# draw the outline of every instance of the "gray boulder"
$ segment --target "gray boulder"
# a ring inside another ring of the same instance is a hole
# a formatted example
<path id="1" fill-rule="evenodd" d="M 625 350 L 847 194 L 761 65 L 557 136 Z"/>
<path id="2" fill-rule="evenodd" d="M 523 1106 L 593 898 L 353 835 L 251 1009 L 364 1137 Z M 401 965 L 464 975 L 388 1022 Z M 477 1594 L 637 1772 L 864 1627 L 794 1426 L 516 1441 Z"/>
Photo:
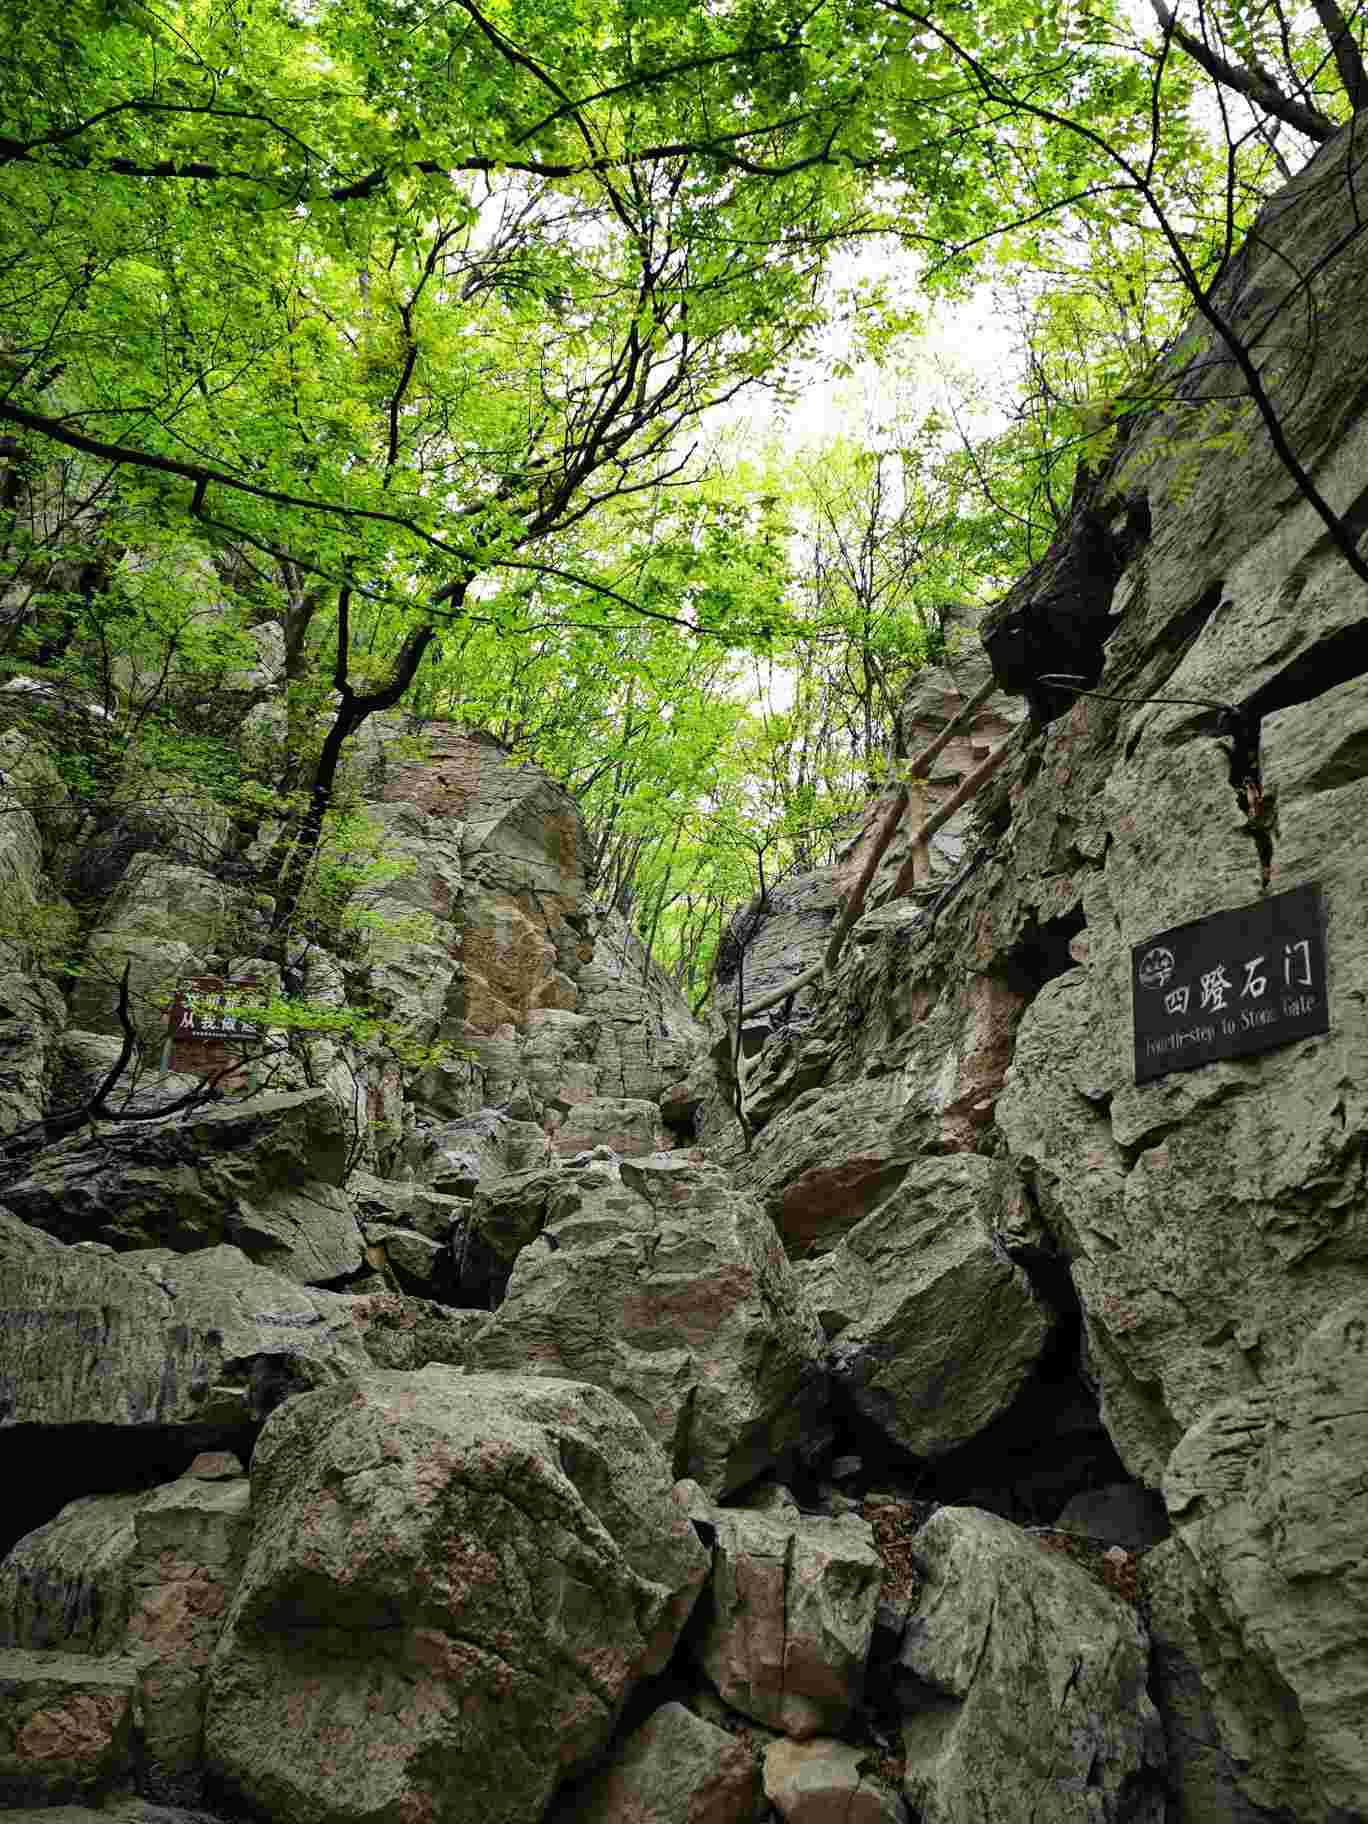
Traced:
<path id="1" fill-rule="evenodd" d="M 668 1465 L 631 1416 L 601 1390 L 559 1380 L 462 1375 L 432 1367 L 417 1374 L 369 1374 L 335 1390 L 289 1402 L 263 1431 L 253 1463 L 254 1533 L 247 1564 L 213 1662 L 206 1739 L 207 1762 L 226 1789 L 282 1824 L 320 1824 L 390 1815 L 447 1824 L 536 1824 L 557 1786 L 601 1751 L 634 1684 L 666 1663 L 706 1572 L 706 1554 L 673 1494 Z"/>
<path id="2" fill-rule="evenodd" d="M 968 1154 L 920 1160 L 879 1208 L 848 1232 L 834 1250 L 799 1269 L 806 1297 L 832 1340 L 831 1359 L 836 1380 L 860 1412 L 903 1449 L 919 1457 L 938 1456 L 973 1437 L 1007 1408 L 1032 1371 L 1052 1327 L 1052 1317 L 990 1232 L 981 1215 L 990 1198 L 993 1173 L 988 1161 Z"/>
<path id="3" fill-rule="evenodd" d="M 133 1767 L 133 1734 L 136 1700 L 136 1672 L 129 1660 L 35 1651 L 0 1649 L 0 1809 L 23 1806 L 47 1807 L 75 1798 L 97 1798 L 102 1792 L 131 1778 Z"/>
<path id="4" fill-rule="evenodd" d="M 1163 1493 L 1177 1534 L 1235 1627 L 1263 1687 L 1278 1684 L 1294 1695 L 1306 1736 L 1311 1792 L 1304 1804 L 1309 1816 L 1353 1815 L 1368 1792 L 1368 1740 L 1362 1724 L 1368 1700 L 1368 1586 L 1364 1579 L 1364 1465 L 1368 1460 L 1368 1296 L 1360 1294 L 1330 1311 L 1306 1338 L 1293 1367 L 1264 1388 L 1218 1403 L 1183 1437 L 1166 1470 Z"/>
<path id="5" fill-rule="evenodd" d="M 666 1156 L 613 1163 L 604 1161 L 566 1175 L 539 1239 L 518 1255 L 504 1301 L 472 1343 L 471 1367 L 574 1377 L 607 1388 L 635 1413 L 681 1474 L 694 1477 L 712 1496 L 743 1485 L 781 1457 L 812 1428 L 819 1385 L 820 1332 L 801 1302 L 798 1284 L 772 1226 L 753 1202 L 730 1191 L 720 1172 Z"/>
<path id="6" fill-rule="evenodd" d="M 639 1099 L 597 1098 L 591 1101 L 572 1104 L 554 1135 L 552 1143 L 556 1154 L 566 1157 L 603 1145 L 621 1157 L 649 1155 L 665 1146 L 665 1137 L 658 1104 Z"/>
<path id="7" fill-rule="evenodd" d="M 675 1701 L 662 1706 L 620 1744 L 607 1767 L 553 1812 L 551 1824 L 753 1824 L 760 1788 L 759 1768 L 746 1745 Z"/>
<path id="8" fill-rule="evenodd" d="M 795 1738 L 834 1733 L 845 1726 L 861 1696 L 884 1568 L 867 1522 L 853 1516 L 836 1520 L 804 1515 L 778 1504 L 767 1511 L 715 1508 L 710 1511 L 716 1537 L 712 1574 L 690 1633 L 690 1652 L 724 1701 L 735 1710 Z"/>
<path id="9" fill-rule="evenodd" d="M 362 1239 L 342 1183 L 346 1168 L 348 1138 L 336 1104 L 323 1089 L 293 1093 L 258 1095 L 160 1122 L 127 1124 L 79 1134 L 43 1150 L 23 1177 L 4 1189 L 2 1204 L 23 1220 L 66 1241 L 100 1240 L 120 1249 L 159 1247 L 185 1252 L 227 1242 L 258 1263 L 308 1285 L 353 1273 L 362 1265 Z"/>
<path id="10" fill-rule="evenodd" d="M 808 1090 L 766 1125 L 749 1154 L 735 1164 L 736 1183 L 758 1197 L 778 1228 L 789 1254 L 795 1258 L 825 1253 L 885 1199 L 905 1175 L 918 1151 L 916 1128 L 900 1119 L 894 1078 L 881 1082 Z"/>
<path id="11" fill-rule="evenodd" d="M 799 1742 L 785 1740 L 772 1743 L 764 1755 L 764 1790 L 784 1824 L 905 1824 L 907 1809 L 901 1797 L 872 1775 L 873 1755 L 853 1745 L 826 1737 Z"/>
<path id="12" fill-rule="evenodd" d="M 897 1659 L 911 1679 L 901 1684 L 907 1798 L 926 1824 L 1093 1824 L 1162 1824 L 1165 1815 L 1163 1742 L 1159 1719 L 1146 1691 L 1148 1639 L 1136 1613 L 1072 1562 L 1044 1548 L 1002 1519 L 975 1509 L 941 1508 L 916 1535 L 922 1578 Z"/>
<path id="13" fill-rule="evenodd" d="M 146 1263 L 66 1246 L 0 1212 L 0 1427 L 187 1428 L 198 1437 L 258 1422 L 285 1396 L 363 1371 L 370 1366 L 349 1299 L 304 1287 L 252 1263 L 237 1249 L 222 1246 L 183 1256 L 159 1251 Z"/>

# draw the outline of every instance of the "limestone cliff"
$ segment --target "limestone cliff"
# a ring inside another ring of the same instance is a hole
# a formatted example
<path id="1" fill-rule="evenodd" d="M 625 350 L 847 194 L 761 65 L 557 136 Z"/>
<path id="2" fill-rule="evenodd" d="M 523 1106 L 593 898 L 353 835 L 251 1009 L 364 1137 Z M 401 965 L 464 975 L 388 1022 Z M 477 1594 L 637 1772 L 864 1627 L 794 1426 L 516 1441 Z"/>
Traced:
<path id="1" fill-rule="evenodd" d="M 761 1196 L 809 1279 L 852 1410 L 927 1459 L 946 1448 L 943 1404 L 925 1426 L 925 1315 L 898 1302 L 931 1279 L 961 1157 L 1002 1276 L 1013 1261 L 1078 1341 L 1078 1370 L 1128 1476 L 1163 1497 L 1173 1534 L 1143 1565 L 1181 1818 L 1347 1819 L 1368 1815 L 1367 1359 L 1368 1195 L 1365 1191 L 1368 817 L 1368 597 L 1279 463 L 1249 405 L 1232 402 L 1231 364 L 1219 341 L 1194 331 L 1169 364 L 1174 406 L 1141 423 L 1084 492 L 1054 548 L 983 630 L 1000 684 L 1033 706 L 1030 735 L 975 807 L 966 842 L 984 855 L 952 905 L 933 918 L 922 895 L 865 915 L 831 991 L 800 1035 L 776 1032 L 752 1066 L 747 1095 L 763 1126 L 736 1176 Z M 1268 211 L 1222 287 L 1222 306 L 1258 354 L 1294 447 L 1355 537 L 1364 528 L 1367 423 L 1359 344 L 1368 247 L 1344 231 L 1365 176 L 1352 139 L 1324 149 Z M 1132 1049 L 1131 950 L 1162 931 L 1308 883 L 1323 896 L 1330 1004 L 1329 1033 L 1136 1084 Z M 981 1316 L 955 1357 L 987 1373 L 984 1351 L 1030 1353 L 1034 1317 L 1023 1295 L 1012 1318 L 992 1299 L 986 1253 Z M 1101 694 L 1083 695 L 1038 681 L 1064 671 Z M 944 1301 L 958 1316 L 971 1281 L 945 1256 L 961 1290 Z M 1016 1389 L 1000 1376 L 999 1411 Z M 999 1425 L 1029 1422 L 1020 1404 Z"/>

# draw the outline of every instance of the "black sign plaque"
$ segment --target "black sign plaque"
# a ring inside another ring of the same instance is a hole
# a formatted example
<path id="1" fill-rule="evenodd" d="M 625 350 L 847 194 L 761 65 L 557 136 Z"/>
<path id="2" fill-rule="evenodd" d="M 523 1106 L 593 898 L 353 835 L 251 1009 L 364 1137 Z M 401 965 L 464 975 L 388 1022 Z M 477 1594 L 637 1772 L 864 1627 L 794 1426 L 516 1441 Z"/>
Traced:
<path id="1" fill-rule="evenodd" d="M 1223 912 L 1160 933 L 1132 948 L 1132 978 L 1136 1083 L 1224 1058 L 1248 1054 L 1329 1030 L 1324 931 L 1319 886 L 1311 883 L 1241 908 Z"/>

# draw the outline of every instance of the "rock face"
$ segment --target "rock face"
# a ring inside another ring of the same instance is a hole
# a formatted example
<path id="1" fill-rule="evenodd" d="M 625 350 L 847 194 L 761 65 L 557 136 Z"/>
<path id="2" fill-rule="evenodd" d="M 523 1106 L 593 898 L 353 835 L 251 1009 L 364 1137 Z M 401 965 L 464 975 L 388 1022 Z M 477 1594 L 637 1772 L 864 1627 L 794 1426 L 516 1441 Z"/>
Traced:
<path id="1" fill-rule="evenodd" d="M 837 1248 L 801 1271 L 804 1290 L 829 1337 L 836 1381 L 859 1412 L 914 1457 L 935 1457 L 974 1437 L 1008 1407 L 1040 1356 L 1052 1318 L 982 1219 L 991 1199 L 992 1170 L 988 1162 L 970 1154 L 919 1161 L 885 1203 L 846 1234 Z"/>
<path id="2" fill-rule="evenodd" d="M 285 1824 L 393 1815 L 474 1824 L 536 1824 L 557 1784 L 601 1749 L 633 1684 L 666 1662 L 706 1570 L 706 1556 L 672 1494 L 668 1466 L 637 1424 L 611 1397 L 593 1388 L 547 1379 L 460 1375 L 434 1367 L 415 1375 L 376 1374 L 286 1405 L 263 1433 L 253 1461 L 254 1528 L 250 1553 L 212 1668 L 206 1740 L 209 1765 L 231 1790 Z"/>
<path id="3" fill-rule="evenodd" d="M 150 1272 L 116 1257 L 70 1248 L 0 1213 L 0 1425 L 34 1427 L 186 1427 L 189 1437 L 257 1422 L 288 1394 L 362 1371 L 369 1365 L 349 1299 L 299 1286 L 250 1262 L 235 1248 L 206 1249 L 185 1257 L 165 1253 L 153 1258 Z"/>
<path id="4" fill-rule="evenodd" d="M 76 1797 L 94 1799 L 130 1774 L 137 1677 L 129 1661 L 89 1659 L 79 1655 L 0 1649 L 0 1807 L 53 1806 Z"/>
<path id="5" fill-rule="evenodd" d="M 262 1095 L 225 1106 L 200 1109 L 189 1120 L 128 1124 L 95 1137 L 83 1133 L 45 1150 L 24 1177 L 6 1186 L 0 1198 L 15 1215 L 65 1241 L 95 1240 L 121 1249 L 159 1247 L 188 1252 L 228 1241 L 259 1263 L 306 1284 L 330 1281 L 358 1270 L 362 1261 L 362 1239 L 350 1203 L 340 1187 L 346 1168 L 346 1137 L 336 1104 L 324 1090 Z"/>
<path id="6" fill-rule="evenodd" d="M 568 1177 L 551 1204 L 539 1241 L 518 1254 L 505 1300 L 471 1344 L 471 1367 L 573 1377 L 607 1388 L 635 1414 L 681 1475 L 691 1477 L 712 1495 L 741 1486 L 795 1447 L 815 1418 L 820 1396 L 820 1337 L 771 1224 L 749 1200 L 729 1190 L 721 1173 L 664 1156 L 587 1167 Z"/>
<path id="7" fill-rule="evenodd" d="M 623 1741 L 610 1766 L 583 1788 L 566 1808 L 557 1808 L 553 1824 L 753 1824 L 758 1796 L 758 1771 L 749 1751 L 724 1731 L 674 1702 L 664 1705 Z"/>
<path id="8" fill-rule="evenodd" d="M 1033 728 L 963 820 L 961 854 L 903 902 L 873 895 L 832 983 L 798 1036 L 776 1031 L 750 1061 L 746 1094 L 763 1124 L 736 1177 L 760 1196 L 837 1327 L 845 1313 L 839 1272 L 861 1232 L 923 1168 L 972 1153 L 1017 1185 L 989 1225 L 1059 1319 L 1050 1348 L 1058 1356 L 1081 1325 L 1078 1364 L 1117 1456 L 1091 1479 L 1161 1492 L 1179 1539 L 1157 1548 L 1158 1689 L 1170 1694 L 1176 1813 L 1187 1824 L 1224 1815 L 1317 1824 L 1362 1813 L 1368 1782 L 1346 1707 L 1363 1703 L 1361 1547 L 1342 1538 L 1363 1472 L 1358 1359 L 1351 1344 L 1368 1258 L 1368 1206 L 1363 1193 L 1368 974 L 1363 895 L 1368 708 L 1362 588 L 1272 455 L 1222 347 L 1195 330 L 1169 371 L 1182 404 L 1138 420 L 1103 471 L 1085 479 L 1074 514 L 1043 565 L 1022 580 L 983 630 L 999 685 L 1032 705 Z M 1358 524 L 1367 426 L 1353 352 L 1368 250 L 1342 241 L 1348 197 L 1362 178 L 1363 151 L 1345 138 L 1325 147 L 1268 211 L 1221 294 L 1235 328 L 1256 339 L 1271 383 L 1292 444 L 1336 509 Z M 1131 952 L 1163 930 L 1316 883 L 1325 912 L 1330 1032 L 1137 1084 L 1132 1043 Z M 1317 272 L 1315 361 L 1287 305 L 1293 270 Z M 1105 696 L 1081 699 L 1037 681 L 1052 670 L 1086 674 Z M 1195 423 L 1226 411 L 1221 457 L 1207 459 Z M 972 1378 L 978 1353 L 958 1343 L 948 1385 Z M 1229 726 L 1197 699 L 1239 710 L 1234 748 Z M 720 1120 L 708 1130 L 717 1157 L 733 1157 Z"/>
<path id="9" fill-rule="evenodd" d="M 883 1569 L 868 1524 L 852 1515 L 838 1520 L 809 1517 L 781 1507 L 767 1512 L 713 1509 L 716 1544 L 712 1576 L 692 1630 L 690 1650 L 724 1702 L 745 1715 L 798 1740 L 844 1728 L 861 1696 Z"/>
<path id="10" fill-rule="evenodd" d="M 764 1792 L 785 1824 L 904 1824 L 908 1813 L 900 1797 L 866 1773 L 870 1757 L 851 1745 L 830 1738 L 803 1742 L 781 1741 L 773 1743 L 765 1753 Z"/>
<path id="11" fill-rule="evenodd" d="M 907 1797 L 927 1824 L 1018 1824 L 1022 1818 L 1161 1824 L 1164 1816 L 1163 1749 L 1160 1721 L 1145 1691 L 1148 1641 L 1136 1614 L 1074 1565 L 1047 1551 L 998 1518 L 972 1509 L 942 1508 L 916 1536 L 924 1577 L 907 1625 L 897 1662 L 913 1679 L 903 1687 Z"/>
<path id="12" fill-rule="evenodd" d="M 1309 1335 L 1291 1369 L 1274 1387 L 1218 1403 L 1182 1438 L 1165 1471 L 1164 1496 L 1179 1536 L 1227 1612 L 1236 1615 L 1248 1654 L 1293 1694 L 1306 1734 L 1306 1751 L 1330 1806 L 1350 1815 L 1368 1793 L 1368 1741 L 1362 1723 L 1368 1701 L 1368 1590 L 1363 1577 L 1365 1534 L 1363 1503 L 1368 1447 L 1368 1295 L 1359 1295 L 1333 1309 Z"/>
<path id="13" fill-rule="evenodd" d="M 55 1647 L 109 1657 L 91 1660 L 92 1671 L 116 1663 L 133 1668 L 140 1725 L 140 1762 L 143 1787 L 161 1797 L 199 1797 L 204 1672 L 243 1559 L 249 1530 L 249 1485 L 240 1463 L 228 1453 L 200 1455 L 183 1478 L 142 1496 L 115 1495 L 77 1500 L 48 1524 L 21 1540 L 0 1569 L 0 1643 L 29 1650 L 42 1661 L 53 1660 Z"/>

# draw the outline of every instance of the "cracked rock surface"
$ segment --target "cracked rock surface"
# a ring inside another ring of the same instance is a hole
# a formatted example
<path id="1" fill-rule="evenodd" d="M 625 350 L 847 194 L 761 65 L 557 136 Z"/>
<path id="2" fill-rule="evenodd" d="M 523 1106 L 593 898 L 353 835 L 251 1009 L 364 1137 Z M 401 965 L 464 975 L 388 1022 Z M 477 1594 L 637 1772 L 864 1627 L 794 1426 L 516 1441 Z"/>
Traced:
<path id="1" fill-rule="evenodd" d="M 1136 1612 L 1065 1558 L 1049 1552 L 1000 1518 L 976 1510 L 946 1507 L 937 1512 L 916 1537 L 925 1575 L 899 1650 L 907 1797 L 925 1824 L 1021 1824 L 1032 1817 L 1067 1824 L 1163 1824 L 1165 1813 L 1162 1734 L 1158 1715 L 1146 1692 L 1148 1641 Z"/>
<path id="2" fill-rule="evenodd" d="M 741 1486 L 770 1466 L 814 1426 L 820 1386 L 821 1337 L 773 1226 L 753 1201 L 732 1191 L 720 1171 L 669 1155 L 586 1165 L 551 1193 L 542 1235 L 518 1254 L 504 1301 L 470 1343 L 470 1367 L 567 1376 L 604 1386 L 635 1414 L 671 1460 L 677 1475 L 694 1478 L 711 1496 Z"/>
<path id="3" fill-rule="evenodd" d="M 557 1786 L 601 1750 L 634 1683 L 664 1667 L 706 1574 L 706 1555 L 674 1494 L 668 1465 L 637 1422 L 602 1390 L 566 1381 L 426 1369 L 414 1374 L 376 1373 L 285 1405 L 263 1432 L 253 1461 L 253 1540 L 212 1666 L 204 1748 L 209 1769 L 229 1791 L 281 1824 L 341 1824 L 385 1816 L 431 1819 L 433 1824 L 536 1824 Z"/>

